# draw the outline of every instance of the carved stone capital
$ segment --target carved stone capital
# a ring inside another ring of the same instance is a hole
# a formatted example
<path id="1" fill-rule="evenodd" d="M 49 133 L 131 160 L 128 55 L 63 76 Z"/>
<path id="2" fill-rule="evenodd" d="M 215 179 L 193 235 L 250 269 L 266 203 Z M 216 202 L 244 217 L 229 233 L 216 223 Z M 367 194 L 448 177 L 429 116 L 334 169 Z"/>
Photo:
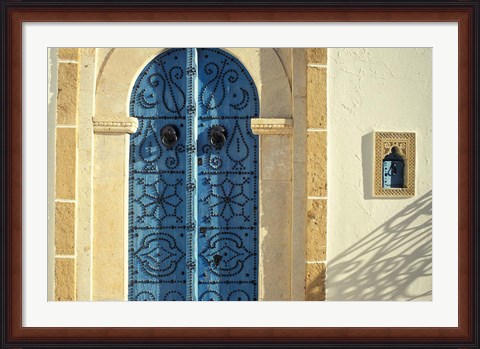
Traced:
<path id="1" fill-rule="evenodd" d="M 284 118 L 251 118 L 251 127 L 252 133 L 258 135 L 275 134 L 279 135 L 280 134 L 292 134 L 293 128 L 293 120 Z"/>
<path id="2" fill-rule="evenodd" d="M 100 133 L 121 134 L 129 133 L 130 134 L 136 132 L 138 125 L 138 119 L 130 117 L 122 120 L 113 120 L 109 121 L 107 120 L 103 120 L 93 119 L 93 127 L 94 133 Z"/>

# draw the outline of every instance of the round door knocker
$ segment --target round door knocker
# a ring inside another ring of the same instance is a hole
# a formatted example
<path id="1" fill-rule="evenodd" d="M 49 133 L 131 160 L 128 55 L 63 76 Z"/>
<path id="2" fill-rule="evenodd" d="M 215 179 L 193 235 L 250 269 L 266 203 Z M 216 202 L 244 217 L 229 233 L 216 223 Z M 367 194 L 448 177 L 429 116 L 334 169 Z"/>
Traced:
<path id="1" fill-rule="evenodd" d="M 180 133 L 178 128 L 174 125 L 168 125 L 164 127 L 163 127 L 160 132 L 161 142 L 169 149 L 173 148 L 176 144 L 177 143 L 180 136 Z"/>
<path id="2" fill-rule="evenodd" d="M 224 127 L 220 125 L 214 125 L 210 130 L 209 141 L 210 139 L 210 144 L 216 148 L 217 150 L 222 148 L 226 142 L 227 134 L 225 127 Z"/>

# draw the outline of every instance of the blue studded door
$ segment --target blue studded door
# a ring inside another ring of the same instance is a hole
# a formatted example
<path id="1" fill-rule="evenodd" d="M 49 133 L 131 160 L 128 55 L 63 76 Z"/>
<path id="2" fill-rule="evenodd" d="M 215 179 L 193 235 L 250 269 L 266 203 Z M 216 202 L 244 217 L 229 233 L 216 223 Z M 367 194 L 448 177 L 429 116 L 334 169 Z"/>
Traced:
<path id="1" fill-rule="evenodd" d="M 129 218 L 129 300 L 155 301 L 170 300 L 229 301 L 257 301 L 258 284 L 258 139 L 250 131 L 250 119 L 259 115 L 258 95 L 253 80 L 240 62 L 227 52 L 219 49 L 168 49 L 152 60 L 139 75 L 132 91 L 130 110 L 132 116 L 138 118 L 139 128 L 130 140 Z"/>

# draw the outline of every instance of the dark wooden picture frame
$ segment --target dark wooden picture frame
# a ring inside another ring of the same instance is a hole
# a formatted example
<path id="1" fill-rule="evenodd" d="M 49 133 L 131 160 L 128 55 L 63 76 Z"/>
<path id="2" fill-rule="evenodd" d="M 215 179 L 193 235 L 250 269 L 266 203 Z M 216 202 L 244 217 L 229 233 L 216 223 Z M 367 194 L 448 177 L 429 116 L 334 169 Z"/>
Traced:
<path id="1" fill-rule="evenodd" d="M 129 2 L 98 2 L 85 4 L 81 2 L 53 1 L 38 2 L 6 1 L 2 3 L 1 23 L 2 45 L 1 161 L 2 235 L 1 340 L 2 347 L 22 347 L 70 345 L 83 346 L 93 345 L 100 346 L 136 345 L 153 346 L 172 344 L 192 346 L 201 343 L 220 343 L 290 345 L 294 343 L 321 346 L 388 346 L 427 346 L 478 347 L 478 235 L 478 171 L 479 167 L 478 76 L 479 25 L 480 5 L 477 1 L 379 2 L 359 1 L 318 3 L 269 1 L 255 2 L 152 2 L 146 1 L 136 4 Z M 457 22 L 459 30 L 458 45 L 458 130 L 459 134 L 458 155 L 458 249 L 458 327 L 450 328 L 197 328 L 45 328 L 22 327 L 22 22 L 109 22 L 189 21 L 196 22 L 235 21 L 244 22 L 385 22 Z"/>

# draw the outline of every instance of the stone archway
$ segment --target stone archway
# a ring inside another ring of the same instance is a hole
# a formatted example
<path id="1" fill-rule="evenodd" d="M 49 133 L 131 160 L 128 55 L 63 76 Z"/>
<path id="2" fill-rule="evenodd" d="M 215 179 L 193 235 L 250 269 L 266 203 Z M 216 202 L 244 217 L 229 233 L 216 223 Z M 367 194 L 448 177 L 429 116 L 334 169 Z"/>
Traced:
<path id="1" fill-rule="evenodd" d="M 153 57 L 165 49 L 156 48 L 119 48 L 106 51 L 97 73 L 95 97 L 95 115 L 93 119 L 94 138 L 93 173 L 93 215 L 92 300 L 118 300 L 127 298 L 127 275 L 128 193 L 128 154 L 129 134 L 136 130 L 137 121 L 129 116 L 129 98 L 136 76 Z M 260 99 L 260 118 L 252 127 L 253 132 L 261 134 L 260 149 L 260 212 L 259 299 L 270 300 L 291 300 L 292 279 L 292 174 L 292 89 L 280 59 L 274 49 L 233 48 L 226 50 L 238 58 L 249 71 L 258 88 Z"/>

